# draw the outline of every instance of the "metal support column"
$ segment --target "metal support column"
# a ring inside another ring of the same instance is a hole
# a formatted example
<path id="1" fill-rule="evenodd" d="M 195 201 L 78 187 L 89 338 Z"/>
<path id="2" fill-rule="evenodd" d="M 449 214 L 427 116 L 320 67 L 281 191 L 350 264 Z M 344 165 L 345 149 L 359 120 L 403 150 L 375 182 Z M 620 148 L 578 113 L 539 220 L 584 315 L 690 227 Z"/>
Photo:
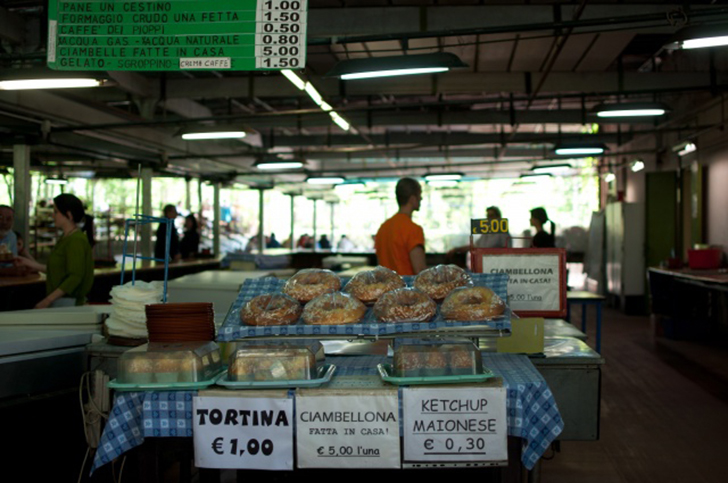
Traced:
<path id="1" fill-rule="evenodd" d="M 313 198 L 313 246 L 314 250 L 316 249 L 317 241 L 317 200 Z"/>
<path id="2" fill-rule="evenodd" d="M 29 213 L 31 194 L 30 159 L 30 145 L 13 145 L 14 190 L 13 199 L 14 213 L 14 229 L 20 232 L 22 237 L 29 244 Z"/>
<path id="3" fill-rule="evenodd" d="M 296 194 L 290 194 L 291 201 L 290 206 L 290 240 L 291 244 L 290 248 L 292 249 L 296 248 L 296 241 L 294 235 L 294 211 L 295 205 L 294 201 Z"/>
<path id="4" fill-rule="evenodd" d="M 264 219 L 264 196 L 265 190 L 259 187 L 259 224 L 257 246 L 258 244 L 258 252 L 262 254 L 265 248 L 265 242 Z"/>
<path id="5" fill-rule="evenodd" d="M 155 215 L 152 210 L 152 184 L 153 172 L 152 168 L 146 167 L 141 168 L 142 196 L 142 205 L 141 214 L 149 216 L 153 216 Z M 152 224 L 143 224 L 141 227 L 140 237 L 141 245 L 141 252 L 143 257 L 151 257 L 153 253 L 152 232 Z"/>
<path id="6" fill-rule="evenodd" d="M 221 217 L 220 194 L 221 188 L 221 182 L 215 182 L 213 186 L 214 187 L 213 216 L 213 252 L 216 257 L 222 256 L 221 251 L 221 245 L 220 241 L 221 233 L 220 227 Z"/>
<path id="7" fill-rule="evenodd" d="M 191 178 L 186 178 L 185 181 L 186 196 L 185 197 L 185 208 L 188 214 L 192 213 L 191 212 L 192 201 L 191 198 Z"/>
<path id="8" fill-rule="evenodd" d="M 330 201 L 330 243 L 333 250 L 336 246 L 335 241 L 335 203 Z"/>

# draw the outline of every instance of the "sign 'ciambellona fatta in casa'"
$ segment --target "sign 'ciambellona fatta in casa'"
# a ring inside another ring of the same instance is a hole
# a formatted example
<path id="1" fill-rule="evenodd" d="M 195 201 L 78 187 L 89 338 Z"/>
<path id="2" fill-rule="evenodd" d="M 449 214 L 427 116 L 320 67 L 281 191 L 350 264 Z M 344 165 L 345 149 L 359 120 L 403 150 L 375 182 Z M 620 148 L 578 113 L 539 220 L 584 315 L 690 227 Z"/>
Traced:
<path id="1" fill-rule="evenodd" d="M 305 67 L 306 41 L 307 0 L 192 0 L 150 1 L 100 0 L 66 1 L 50 0 L 49 7 L 48 65 L 56 70 L 147 71 L 201 70 L 266 70 L 297 69 Z"/>

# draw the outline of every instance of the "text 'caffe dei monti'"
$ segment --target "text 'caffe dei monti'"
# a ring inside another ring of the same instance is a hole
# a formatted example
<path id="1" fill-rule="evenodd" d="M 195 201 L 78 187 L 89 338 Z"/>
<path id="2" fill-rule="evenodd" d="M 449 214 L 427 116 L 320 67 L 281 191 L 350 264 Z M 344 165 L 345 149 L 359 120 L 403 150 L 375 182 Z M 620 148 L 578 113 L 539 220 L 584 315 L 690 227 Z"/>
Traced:
<path id="1" fill-rule="evenodd" d="M 306 40 L 307 0 L 236 0 L 114 1 L 50 1 L 49 9 L 48 65 L 56 70 L 153 71 L 184 70 L 274 70 L 302 68 L 305 64 Z"/>

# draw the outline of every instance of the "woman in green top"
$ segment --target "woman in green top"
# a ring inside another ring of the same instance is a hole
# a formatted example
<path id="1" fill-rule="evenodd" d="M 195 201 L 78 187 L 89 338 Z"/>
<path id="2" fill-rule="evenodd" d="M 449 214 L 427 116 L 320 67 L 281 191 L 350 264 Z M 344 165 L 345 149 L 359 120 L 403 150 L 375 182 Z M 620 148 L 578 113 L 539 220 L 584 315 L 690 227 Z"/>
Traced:
<path id="1" fill-rule="evenodd" d="M 54 208 L 53 217 L 56 228 L 62 229 L 63 234 L 50 254 L 46 265 L 21 257 L 17 259 L 21 264 L 42 272 L 46 272 L 46 297 L 37 304 L 34 308 L 45 308 L 53 306 L 83 305 L 93 284 L 94 271 L 92 251 L 87 235 L 78 227 L 86 216 L 81 202 L 76 196 L 69 194 L 62 194 L 54 198 Z"/>

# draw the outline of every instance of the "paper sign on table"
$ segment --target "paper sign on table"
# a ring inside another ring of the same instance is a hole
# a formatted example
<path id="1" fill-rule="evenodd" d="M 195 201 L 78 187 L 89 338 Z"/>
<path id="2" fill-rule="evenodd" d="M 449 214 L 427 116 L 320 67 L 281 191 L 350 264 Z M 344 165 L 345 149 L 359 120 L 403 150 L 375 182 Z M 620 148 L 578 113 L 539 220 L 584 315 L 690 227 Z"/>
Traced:
<path id="1" fill-rule="evenodd" d="M 293 470 L 293 400 L 288 398 L 204 397 L 195 397 L 193 401 L 193 436 L 196 467 L 208 468 L 238 469 Z"/>
<path id="2" fill-rule="evenodd" d="M 544 318 L 523 318 L 521 319 L 511 319 L 511 335 L 508 337 L 501 337 L 496 340 L 497 348 L 497 352 L 528 354 L 534 354 L 543 353 L 544 349 Z"/>
<path id="3" fill-rule="evenodd" d="M 405 462 L 425 462 L 429 461 L 448 462 L 490 462 L 507 460 L 506 390 L 501 387 L 410 388 L 403 389 L 404 445 Z"/>
<path id="4" fill-rule="evenodd" d="M 561 276 L 559 254 L 545 254 L 543 255 L 502 255 L 496 256 L 484 255 L 482 259 L 482 267 L 483 273 L 508 273 L 510 277 L 508 287 L 508 304 L 514 311 L 560 311 L 561 294 L 560 290 Z"/>
<path id="5" fill-rule="evenodd" d="M 400 457 L 398 405 L 397 391 L 390 391 L 377 395 L 309 395 L 302 391 L 296 395 L 297 455 L 297 467 L 302 468 L 401 468 Z"/>

